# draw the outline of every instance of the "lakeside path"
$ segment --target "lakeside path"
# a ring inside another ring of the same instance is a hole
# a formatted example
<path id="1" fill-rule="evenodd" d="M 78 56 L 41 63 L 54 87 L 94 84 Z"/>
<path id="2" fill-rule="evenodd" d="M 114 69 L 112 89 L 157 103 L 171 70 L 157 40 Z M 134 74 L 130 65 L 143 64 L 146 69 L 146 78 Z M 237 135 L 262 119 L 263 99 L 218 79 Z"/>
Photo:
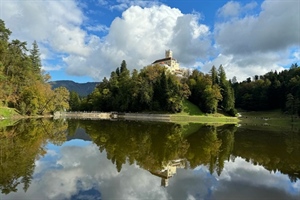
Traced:
<path id="1" fill-rule="evenodd" d="M 176 114 L 164 114 L 142 113 L 125 113 L 109 112 L 103 113 L 105 112 L 65 112 L 63 113 L 57 113 L 54 115 L 56 118 L 63 117 L 69 118 L 98 119 L 122 119 L 127 120 L 150 121 L 162 121 L 180 123 L 207 123 L 230 124 L 237 124 L 240 120 L 236 117 L 229 117 L 221 115 L 220 116 L 206 115 L 198 115 Z"/>

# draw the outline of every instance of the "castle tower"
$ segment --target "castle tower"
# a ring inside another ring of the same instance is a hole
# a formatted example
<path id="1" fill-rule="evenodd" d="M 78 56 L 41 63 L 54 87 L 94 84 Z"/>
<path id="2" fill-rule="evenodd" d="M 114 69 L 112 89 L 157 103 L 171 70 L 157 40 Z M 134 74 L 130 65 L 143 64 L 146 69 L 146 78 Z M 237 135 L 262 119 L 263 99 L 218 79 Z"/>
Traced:
<path id="1" fill-rule="evenodd" d="M 172 58 L 172 51 L 170 50 L 166 50 L 165 53 L 165 57 L 168 58 Z"/>

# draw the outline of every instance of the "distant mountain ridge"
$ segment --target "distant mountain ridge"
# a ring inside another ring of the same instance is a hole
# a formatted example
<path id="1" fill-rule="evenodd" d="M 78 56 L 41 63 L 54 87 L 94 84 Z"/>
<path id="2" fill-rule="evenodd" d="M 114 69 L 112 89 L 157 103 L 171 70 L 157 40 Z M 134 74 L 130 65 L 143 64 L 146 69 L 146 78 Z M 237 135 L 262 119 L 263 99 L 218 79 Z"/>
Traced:
<path id="1" fill-rule="evenodd" d="M 60 80 L 56 81 L 53 81 L 49 82 L 53 89 L 60 87 L 64 87 L 68 89 L 69 91 L 73 91 L 78 93 L 80 97 L 81 96 L 86 96 L 94 91 L 95 87 L 100 83 L 98 82 L 93 82 L 81 83 L 77 83 L 73 81 L 67 80 Z"/>

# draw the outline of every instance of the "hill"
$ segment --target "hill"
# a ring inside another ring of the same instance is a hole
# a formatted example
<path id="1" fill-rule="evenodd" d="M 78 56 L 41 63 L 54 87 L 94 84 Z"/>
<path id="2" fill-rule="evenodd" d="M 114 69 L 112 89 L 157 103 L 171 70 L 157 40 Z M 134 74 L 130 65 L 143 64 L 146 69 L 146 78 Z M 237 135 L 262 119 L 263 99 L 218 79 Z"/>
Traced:
<path id="1" fill-rule="evenodd" d="M 53 89 L 60 87 L 64 87 L 68 89 L 70 91 L 74 91 L 78 93 L 80 97 L 81 96 L 86 96 L 91 93 L 92 93 L 96 86 L 100 82 L 93 82 L 81 83 L 77 83 L 73 81 L 65 80 L 61 80 L 57 81 L 53 81 L 49 82 Z"/>

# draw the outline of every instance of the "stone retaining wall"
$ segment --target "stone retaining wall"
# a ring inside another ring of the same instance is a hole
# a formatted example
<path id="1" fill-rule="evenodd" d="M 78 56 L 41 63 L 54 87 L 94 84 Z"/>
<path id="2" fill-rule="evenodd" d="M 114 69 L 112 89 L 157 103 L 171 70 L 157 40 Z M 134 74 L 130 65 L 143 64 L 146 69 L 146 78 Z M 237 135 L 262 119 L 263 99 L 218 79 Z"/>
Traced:
<path id="1" fill-rule="evenodd" d="M 119 113 L 118 118 L 129 120 L 137 120 L 154 121 L 170 121 L 170 115 L 164 114 L 154 114 L 138 113 L 123 113 L 125 114 L 120 114 Z"/>

